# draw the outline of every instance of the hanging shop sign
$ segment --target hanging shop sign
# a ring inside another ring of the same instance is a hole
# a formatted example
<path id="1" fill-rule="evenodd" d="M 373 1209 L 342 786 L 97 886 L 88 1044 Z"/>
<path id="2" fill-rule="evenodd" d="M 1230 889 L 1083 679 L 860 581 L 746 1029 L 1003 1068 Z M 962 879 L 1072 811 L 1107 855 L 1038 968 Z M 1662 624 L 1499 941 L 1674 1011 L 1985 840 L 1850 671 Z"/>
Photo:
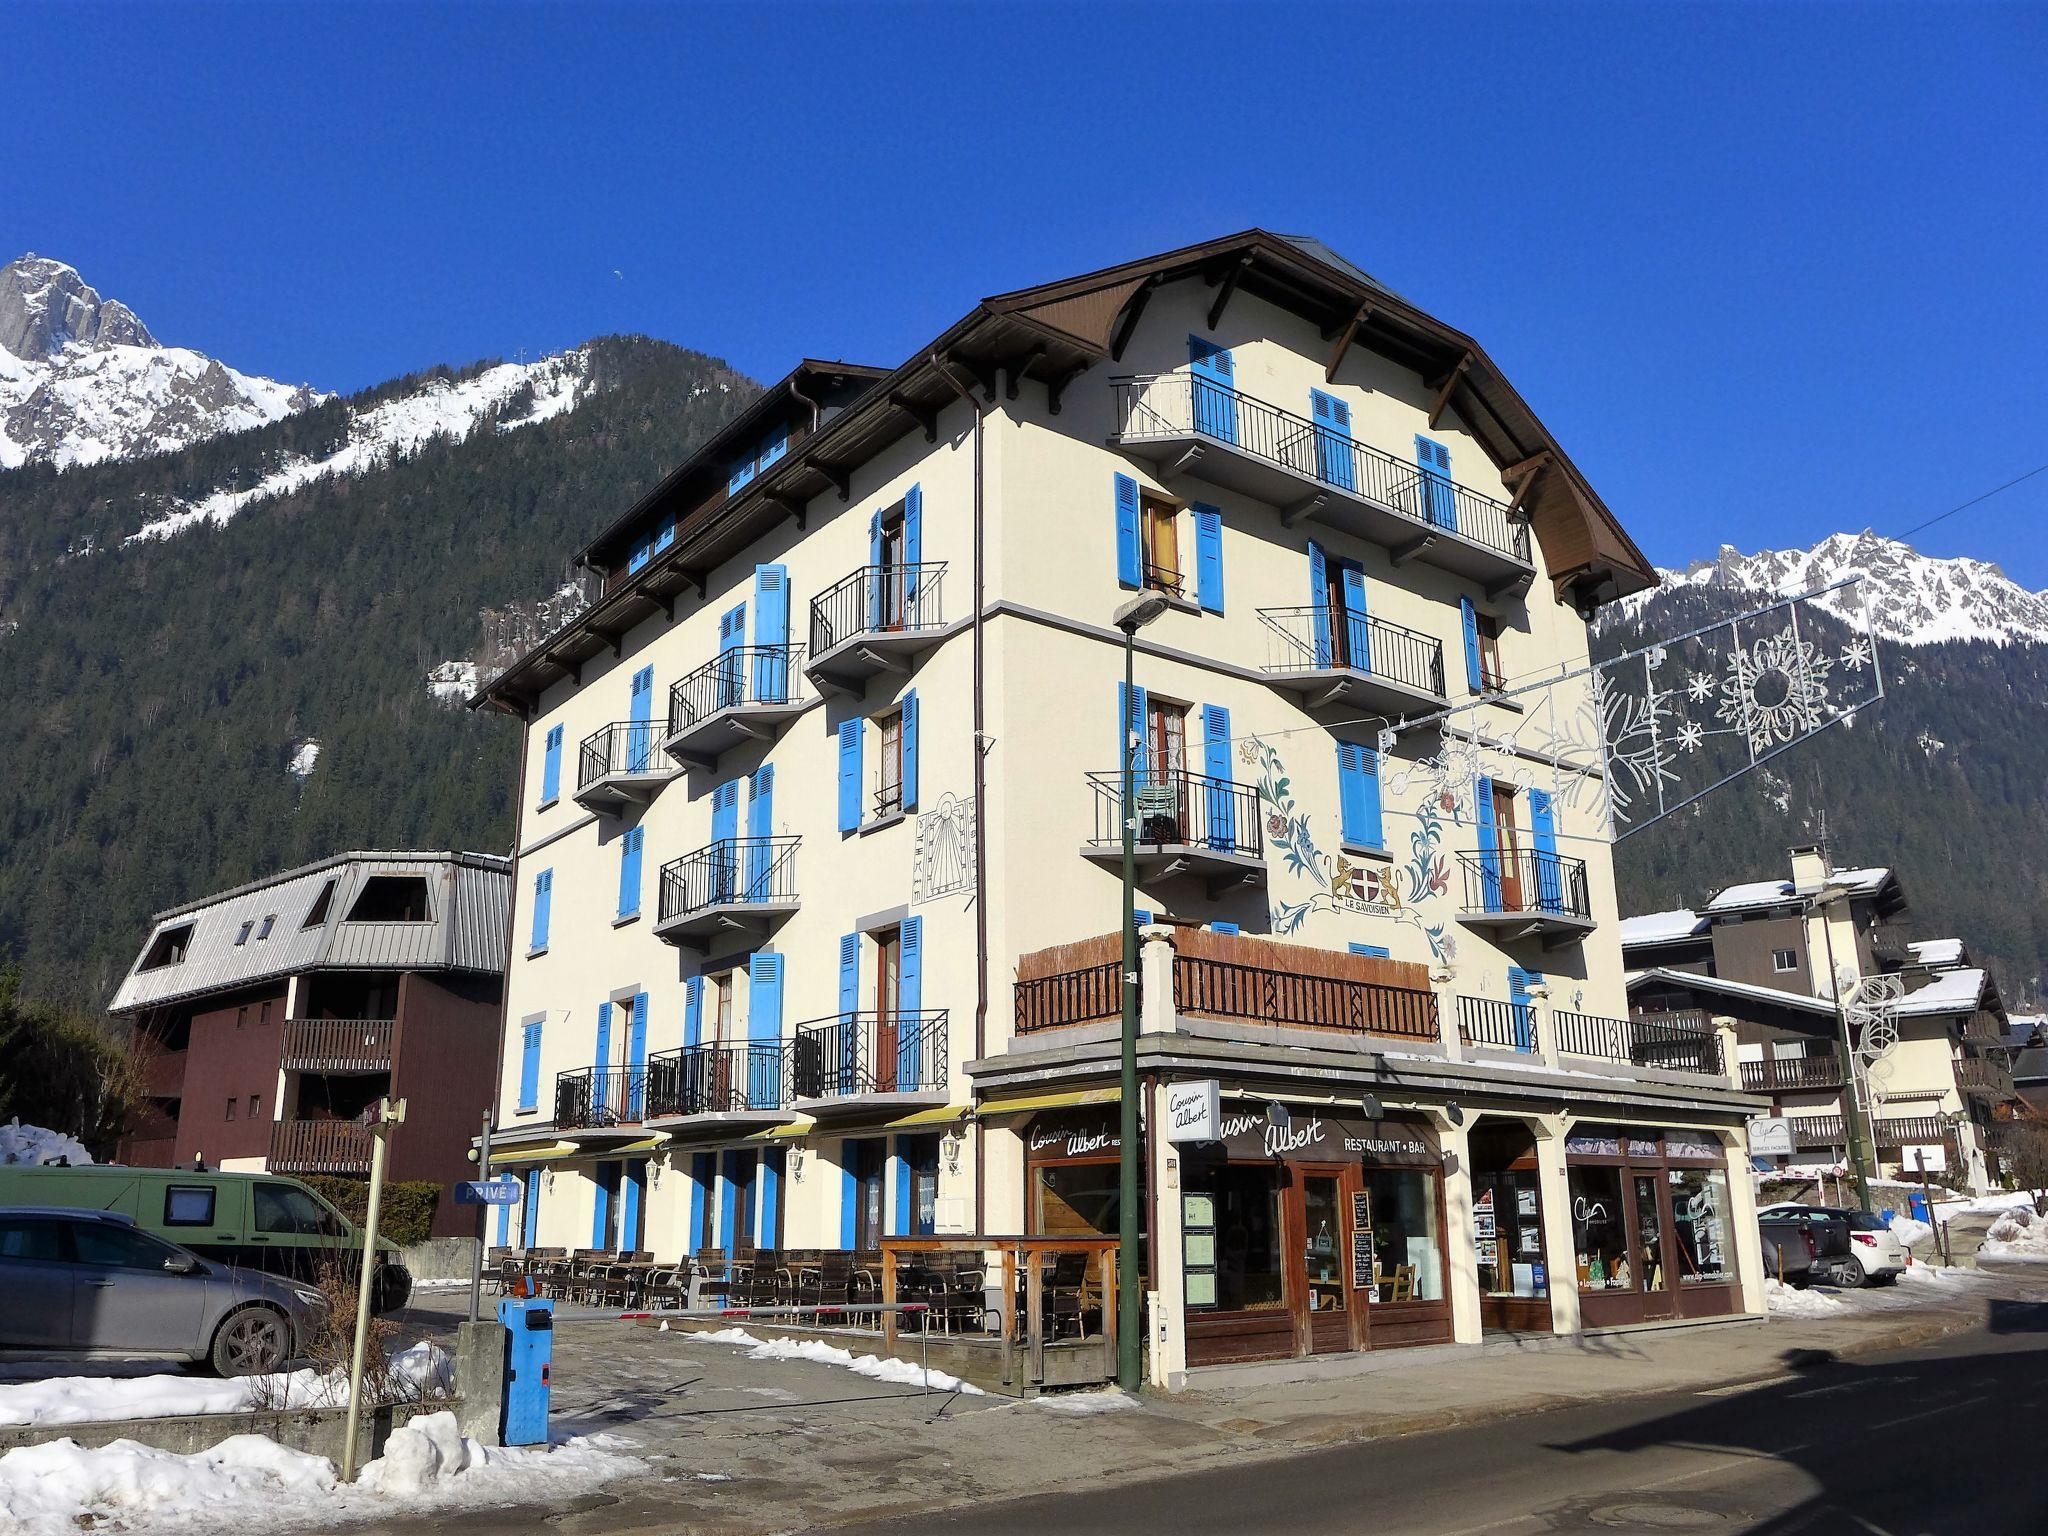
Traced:
<path id="1" fill-rule="evenodd" d="M 1754 1156 L 1791 1156 L 1795 1154 L 1794 1129 L 1790 1117 L 1763 1116 L 1750 1119 L 1747 1123 L 1749 1152 Z"/>
<path id="2" fill-rule="evenodd" d="M 1297 1161 L 1347 1161 L 1358 1159 L 1380 1165 L 1435 1166 L 1442 1160 L 1432 1135 L 1420 1122 L 1335 1115 L 1294 1105 L 1277 1125 L 1267 1114 L 1264 1102 L 1235 1101 L 1223 1107 L 1219 1120 L 1221 1150 L 1231 1157 L 1276 1158 Z"/>
<path id="3" fill-rule="evenodd" d="M 1171 1083 L 1166 1086 L 1166 1127 L 1168 1140 L 1174 1142 L 1201 1142 L 1221 1139 L 1221 1123 L 1222 1119 L 1219 1084 L 1215 1079 L 1192 1082 Z"/>

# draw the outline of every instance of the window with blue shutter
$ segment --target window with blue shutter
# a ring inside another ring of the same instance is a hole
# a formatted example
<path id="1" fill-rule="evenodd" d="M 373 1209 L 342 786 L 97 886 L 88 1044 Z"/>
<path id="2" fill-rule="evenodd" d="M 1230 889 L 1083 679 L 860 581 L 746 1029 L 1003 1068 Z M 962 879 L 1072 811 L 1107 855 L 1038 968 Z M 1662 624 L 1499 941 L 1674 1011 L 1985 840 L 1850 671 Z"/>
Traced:
<path id="1" fill-rule="evenodd" d="M 539 1019 L 524 1023 L 522 1030 L 522 1049 L 518 1107 L 522 1112 L 537 1109 L 541 1056 L 543 1023 Z"/>
<path id="2" fill-rule="evenodd" d="M 736 779 L 718 785 L 713 791 L 711 837 L 714 847 L 709 885 L 712 901 L 727 902 L 734 899 L 739 885 L 738 851 L 735 845 L 738 837 L 738 808 L 740 781 Z"/>
<path id="3" fill-rule="evenodd" d="M 788 700 L 789 593 L 786 567 L 778 564 L 757 565 L 755 608 L 755 645 L 761 649 L 756 661 L 754 696 L 759 703 L 782 703 Z"/>
<path id="4" fill-rule="evenodd" d="M 1196 532 L 1197 559 L 1196 566 L 1198 603 L 1204 611 L 1220 614 L 1225 611 L 1222 541 L 1222 514 L 1217 507 L 1196 501 L 1192 506 Z"/>
<path id="5" fill-rule="evenodd" d="M 635 540 L 630 549 L 626 570 L 629 575 L 637 572 L 646 566 L 651 559 L 653 546 L 652 532 L 642 535 Z"/>
<path id="6" fill-rule="evenodd" d="M 923 1073 L 926 1063 L 927 1047 L 917 1015 L 922 1011 L 921 979 L 922 965 L 922 916 L 913 916 L 904 920 L 899 931 L 898 1007 L 904 1018 L 897 1032 L 897 1084 L 906 1092 L 926 1086 Z"/>
<path id="7" fill-rule="evenodd" d="M 536 872 L 534 883 L 534 901 L 530 952 L 535 953 L 548 949 L 551 914 L 552 868 Z"/>
<path id="8" fill-rule="evenodd" d="M 1128 753 L 1135 787 L 1142 787 L 1147 781 L 1148 755 L 1146 751 L 1148 723 L 1147 691 L 1144 687 L 1128 688 L 1121 682 L 1117 684 L 1119 713 L 1117 753 L 1114 766 L 1120 781 Z"/>
<path id="9" fill-rule="evenodd" d="M 858 832 L 861 816 L 861 771 L 863 722 L 858 718 L 843 721 L 839 728 L 838 795 L 838 829 L 843 833 Z"/>
<path id="10" fill-rule="evenodd" d="M 1205 704 L 1202 709 L 1204 736 L 1204 775 L 1207 780 L 1201 787 L 1209 845 L 1214 848 L 1228 850 L 1237 847 L 1235 786 L 1231 778 L 1231 732 L 1229 711 L 1221 705 Z"/>
<path id="11" fill-rule="evenodd" d="M 772 894 L 774 849 L 770 841 L 774 832 L 773 799 L 774 767 L 764 762 L 752 775 L 749 787 L 748 834 L 749 844 L 746 855 L 745 900 L 766 902 Z"/>
<path id="12" fill-rule="evenodd" d="M 840 943 L 838 1003 L 841 1016 L 853 1014 L 858 1008 L 859 986 L 859 966 L 861 937 L 857 932 L 842 936 Z"/>
<path id="13" fill-rule="evenodd" d="M 1340 568 L 1343 603 L 1342 664 L 1357 671 L 1370 673 L 1372 669 L 1371 637 L 1364 572 L 1357 562 L 1345 560 Z"/>
<path id="14" fill-rule="evenodd" d="M 1141 586 L 1143 554 L 1140 536 L 1140 506 L 1137 482 L 1130 476 L 1118 474 L 1113 477 L 1113 496 L 1118 580 L 1121 587 L 1136 590 Z"/>
<path id="15" fill-rule="evenodd" d="M 1461 623 L 1468 687 L 1475 694 L 1484 691 L 1484 678 L 1479 641 L 1477 610 L 1471 598 L 1460 596 Z"/>
<path id="16" fill-rule="evenodd" d="M 695 1049 L 701 1042 L 703 977 L 694 975 L 685 984 L 684 1045 Z"/>
<path id="17" fill-rule="evenodd" d="M 598 1118 L 596 1123 L 603 1123 L 603 1113 L 607 1104 L 609 1082 L 605 1069 L 611 1065 L 610 1058 L 613 1005 L 609 1000 L 598 1006 L 593 1058 L 593 1066 L 598 1069 L 592 1075 L 591 1106 Z"/>
<path id="18" fill-rule="evenodd" d="M 779 1045 L 783 1035 L 784 958 L 780 953 L 756 952 L 749 959 L 749 1001 L 748 1040 L 754 1045 Z M 750 1108 L 772 1109 L 780 1106 L 781 1053 L 757 1049 L 747 1053 L 746 1102 Z"/>
<path id="19" fill-rule="evenodd" d="M 1311 389 L 1311 413 L 1314 424 L 1316 444 L 1316 474 L 1325 482 L 1346 490 L 1356 489 L 1356 470 L 1351 433 L 1351 412 L 1346 403 L 1319 390 Z"/>
<path id="20" fill-rule="evenodd" d="M 1491 780 L 1482 776 L 1474 779 L 1473 791 L 1474 811 L 1477 827 L 1484 911 L 1503 911 L 1503 882 L 1495 815 L 1495 790 Z"/>
<path id="21" fill-rule="evenodd" d="M 918 582 L 922 560 L 922 493 L 920 485 L 912 485 L 906 493 L 903 506 L 903 541 L 905 622 L 914 626 L 925 622 L 917 603 Z"/>
<path id="22" fill-rule="evenodd" d="M 652 666 L 637 670 L 631 678 L 628 744 L 628 772 L 643 773 L 650 770 L 653 735 L 651 723 L 653 695 Z"/>
<path id="23" fill-rule="evenodd" d="M 905 692 L 901 707 L 901 774 L 900 797 L 904 810 L 915 810 L 919 800 L 919 710 L 916 689 Z"/>
<path id="24" fill-rule="evenodd" d="M 733 707 L 743 700 L 745 692 L 745 665 L 741 650 L 745 640 L 745 606 L 742 602 L 727 611 L 720 617 L 716 704 L 721 709 Z"/>
<path id="25" fill-rule="evenodd" d="M 653 543 L 654 553 L 660 553 L 674 544 L 677 528 L 676 518 L 671 516 L 663 519 L 657 528 Z"/>
<path id="26" fill-rule="evenodd" d="M 1328 558 L 1320 543 L 1312 539 L 1308 543 L 1308 549 L 1314 665 L 1318 668 L 1331 667 L 1334 652 L 1333 648 L 1328 575 Z"/>
<path id="27" fill-rule="evenodd" d="M 547 732 L 545 740 L 540 802 L 543 807 L 553 803 L 559 798 L 564 732 L 564 727 L 558 723 Z"/>
<path id="28" fill-rule="evenodd" d="M 1544 979 L 1542 974 L 1510 965 L 1508 969 L 1509 996 L 1514 1022 L 1515 1049 L 1524 1052 L 1536 1050 L 1536 1029 L 1533 1000 L 1530 996 L 1530 989 L 1542 983 Z"/>
<path id="29" fill-rule="evenodd" d="M 1528 793 L 1530 811 L 1537 904 L 1542 911 L 1557 912 L 1565 910 L 1564 872 L 1557 850 L 1556 814 L 1552 795 L 1547 791 L 1531 788 Z"/>
<path id="30" fill-rule="evenodd" d="M 1340 814 L 1341 836 L 1344 844 L 1382 851 L 1385 846 L 1377 753 L 1357 743 L 1339 742 L 1337 746 L 1340 786 Z"/>
<path id="31" fill-rule="evenodd" d="M 1419 510 L 1426 521 L 1453 532 L 1457 530 L 1454 486 L 1450 478 L 1450 454 L 1447 446 L 1417 434 L 1415 440 L 1422 504 Z"/>
<path id="32" fill-rule="evenodd" d="M 1384 946 L 1353 942 L 1347 945 L 1349 953 L 1363 957 L 1386 959 L 1390 958 L 1390 950 Z"/>
<path id="33" fill-rule="evenodd" d="M 1234 387 L 1234 362 L 1230 352 L 1198 336 L 1190 335 L 1189 342 L 1194 427 L 1197 431 L 1229 443 L 1237 442 L 1237 402 Z"/>
<path id="34" fill-rule="evenodd" d="M 635 995 L 631 1007 L 627 1059 L 627 1120 L 636 1123 L 644 1118 L 645 1104 L 648 1011 L 649 997 L 643 992 Z"/>
<path id="35" fill-rule="evenodd" d="M 637 826 L 624 833 L 620 841 L 621 851 L 617 916 L 622 919 L 637 915 L 640 909 L 640 900 L 644 828 Z"/>

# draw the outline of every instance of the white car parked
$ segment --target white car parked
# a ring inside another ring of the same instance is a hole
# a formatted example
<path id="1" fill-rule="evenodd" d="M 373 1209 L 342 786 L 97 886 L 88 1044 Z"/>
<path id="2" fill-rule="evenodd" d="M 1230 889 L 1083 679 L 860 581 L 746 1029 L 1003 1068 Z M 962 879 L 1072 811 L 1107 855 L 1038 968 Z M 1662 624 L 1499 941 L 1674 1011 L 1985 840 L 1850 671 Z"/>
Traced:
<path id="1" fill-rule="evenodd" d="M 1844 1217 L 1849 1227 L 1853 1265 L 1837 1264 L 1833 1283 L 1852 1289 L 1866 1284 L 1893 1284 L 1911 1263 L 1909 1251 L 1883 1218 L 1857 1208 L 1805 1206 L 1797 1202 L 1785 1202 L 1761 1208 L 1759 1216 L 1785 1211 L 1807 1211 Z"/>

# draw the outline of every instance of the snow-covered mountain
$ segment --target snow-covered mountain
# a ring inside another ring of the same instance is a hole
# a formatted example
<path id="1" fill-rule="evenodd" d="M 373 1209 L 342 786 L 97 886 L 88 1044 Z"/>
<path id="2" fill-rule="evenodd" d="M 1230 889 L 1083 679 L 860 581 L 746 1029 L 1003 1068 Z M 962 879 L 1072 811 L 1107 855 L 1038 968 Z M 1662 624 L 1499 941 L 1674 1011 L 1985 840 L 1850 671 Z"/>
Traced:
<path id="1" fill-rule="evenodd" d="M 1713 560 L 1695 562 L 1683 572 L 1660 569 L 1661 586 L 1612 606 L 1603 613 L 1603 629 L 1634 615 L 1659 595 L 1685 588 L 1712 589 L 1760 598 L 1806 592 L 1861 574 L 1861 584 L 1818 598 L 1818 606 L 1861 626 L 1868 606 L 1871 628 L 1882 638 L 1911 646 L 1955 640 L 2048 644 L 2048 592 L 2032 592 L 2010 579 L 1996 564 L 1967 558 L 1940 558 L 1923 555 L 1906 544 L 1866 530 L 1858 534 L 1833 534 L 1808 549 L 1743 554 L 1725 544 Z"/>
<path id="2" fill-rule="evenodd" d="M 219 434 L 271 422 L 327 398 L 316 390 L 241 373 L 194 350 L 160 345 L 136 314 L 116 300 L 104 299 L 69 265 L 31 253 L 0 267 L 0 470 L 38 461 L 66 467 L 177 449 Z"/>

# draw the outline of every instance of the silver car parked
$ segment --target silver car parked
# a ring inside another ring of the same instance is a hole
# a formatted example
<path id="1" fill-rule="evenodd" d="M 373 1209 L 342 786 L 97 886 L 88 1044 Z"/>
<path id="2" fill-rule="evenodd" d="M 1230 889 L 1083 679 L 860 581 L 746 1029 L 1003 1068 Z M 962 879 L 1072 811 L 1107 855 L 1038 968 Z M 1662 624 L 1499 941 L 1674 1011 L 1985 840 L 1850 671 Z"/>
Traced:
<path id="1" fill-rule="evenodd" d="M 111 1212 L 49 1207 L 0 1207 L 0 1353 L 108 1358 L 163 1356 L 204 1366 L 223 1376 L 274 1372 L 296 1356 L 318 1328 L 327 1303 L 318 1289 L 272 1275 L 227 1268 L 138 1229 L 130 1218 Z"/>

